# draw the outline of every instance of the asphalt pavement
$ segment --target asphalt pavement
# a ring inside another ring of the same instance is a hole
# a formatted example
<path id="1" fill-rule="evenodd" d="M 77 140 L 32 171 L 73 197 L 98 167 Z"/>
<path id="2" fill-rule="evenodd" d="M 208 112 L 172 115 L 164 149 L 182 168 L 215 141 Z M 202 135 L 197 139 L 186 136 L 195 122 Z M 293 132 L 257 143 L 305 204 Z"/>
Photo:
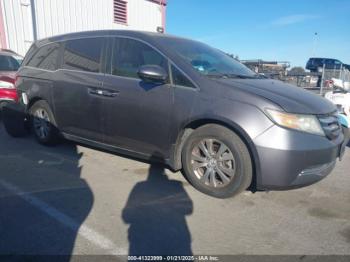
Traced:
<path id="1" fill-rule="evenodd" d="M 149 253 L 158 254 L 214 254 L 218 255 L 241 254 L 277 254 L 314 255 L 327 254 L 350 255 L 350 153 L 348 148 L 343 161 L 337 163 L 335 170 L 324 180 L 316 184 L 305 188 L 289 191 L 245 193 L 233 198 L 224 200 L 212 198 L 201 193 L 190 186 L 180 173 L 173 173 L 159 165 L 145 163 L 114 154 L 103 152 L 69 142 L 65 142 L 55 147 L 47 147 L 37 144 L 32 136 L 14 139 L 8 136 L 0 122 L 0 254 L 38 254 L 42 255 L 53 254 L 83 254 L 108 255 Z"/>

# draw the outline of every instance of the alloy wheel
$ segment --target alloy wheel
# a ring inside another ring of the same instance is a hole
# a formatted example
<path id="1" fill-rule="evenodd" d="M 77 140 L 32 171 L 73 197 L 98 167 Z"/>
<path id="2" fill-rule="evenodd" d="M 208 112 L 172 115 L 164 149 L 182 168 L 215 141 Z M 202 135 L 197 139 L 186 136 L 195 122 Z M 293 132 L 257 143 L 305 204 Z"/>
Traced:
<path id="1" fill-rule="evenodd" d="M 207 186 L 216 188 L 223 187 L 230 183 L 234 177 L 236 172 L 236 164 L 235 159 L 231 151 L 226 144 L 221 141 L 214 139 L 208 138 L 200 141 L 194 147 L 191 153 L 191 164 L 193 172 L 200 181 Z"/>
<path id="2" fill-rule="evenodd" d="M 48 113 L 44 110 L 45 109 L 40 108 L 35 111 L 33 119 L 33 124 L 34 130 L 37 136 L 41 139 L 45 139 L 48 137 L 50 130 L 50 121 Z"/>

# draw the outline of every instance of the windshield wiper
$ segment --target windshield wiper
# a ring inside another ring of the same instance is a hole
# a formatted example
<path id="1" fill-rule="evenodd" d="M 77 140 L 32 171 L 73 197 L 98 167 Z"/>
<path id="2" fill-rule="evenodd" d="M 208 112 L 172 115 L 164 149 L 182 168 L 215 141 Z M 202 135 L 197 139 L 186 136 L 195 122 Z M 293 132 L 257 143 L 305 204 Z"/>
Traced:
<path id="1" fill-rule="evenodd" d="M 205 76 L 216 78 L 232 78 L 249 79 L 262 79 L 263 77 L 258 74 L 252 75 L 243 75 L 239 74 L 223 73 L 211 73 L 213 74 L 208 74 Z"/>
<path id="2" fill-rule="evenodd" d="M 228 78 L 234 78 L 247 79 L 251 79 L 256 77 L 253 76 L 245 75 L 237 74 L 226 74 Z"/>
<path id="3" fill-rule="evenodd" d="M 257 75 L 252 76 L 246 75 L 237 74 L 225 73 L 217 73 L 215 74 L 207 74 L 208 77 L 219 78 L 232 78 L 249 79 L 254 79 L 260 77 Z"/>

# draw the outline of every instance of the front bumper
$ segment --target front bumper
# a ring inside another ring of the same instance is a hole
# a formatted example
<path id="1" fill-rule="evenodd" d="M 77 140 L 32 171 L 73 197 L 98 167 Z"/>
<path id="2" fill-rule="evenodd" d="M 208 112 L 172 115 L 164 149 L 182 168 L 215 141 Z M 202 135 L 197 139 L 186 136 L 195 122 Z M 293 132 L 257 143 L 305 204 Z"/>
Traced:
<path id="1" fill-rule="evenodd" d="M 329 174 L 335 166 L 337 158 L 340 157 L 344 140 L 344 134 L 339 135 L 335 140 L 329 140 L 328 138 L 297 131 L 285 129 L 275 125 L 270 128 L 258 137 L 253 140 L 256 147 L 259 159 L 259 172 L 257 172 L 257 179 L 256 184 L 258 190 L 282 190 L 303 187 L 318 182 Z"/>

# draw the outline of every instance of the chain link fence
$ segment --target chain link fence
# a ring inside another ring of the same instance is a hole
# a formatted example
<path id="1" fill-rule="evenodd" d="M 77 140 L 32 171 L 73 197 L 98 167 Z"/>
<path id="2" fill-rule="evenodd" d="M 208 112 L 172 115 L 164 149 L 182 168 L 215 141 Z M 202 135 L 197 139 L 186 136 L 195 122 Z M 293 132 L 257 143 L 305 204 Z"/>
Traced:
<path id="1" fill-rule="evenodd" d="M 327 81 L 331 80 L 333 78 L 339 79 L 343 81 L 344 82 L 349 82 L 350 80 L 350 71 L 346 69 L 336 70 L 327 70 L 327 69 L 322 72 L 322 87 L 324 87 L 327 85 Z"/>
<path id="2" fill-rule="evenodd" d="M 350 72 L 348 68 L 342 66 L 337 68 L 331 69 L 326 68 L 326 64 L 322 67 L 318 68 L 317 72 L 306 72 L 304 71 L 296 73 L 292 70 L 288 71 L 289 66 L 289 62 L 274 61 L 254 60 L 241 60 L 241 62 L 251 69 L 257 73 L 261 74 L 268 78 L 278 80 L 300 87 L 307 89 L 316 93 L 323 94 L 328 91 L 333 90 L 332 80 L 333 78 L 342 80 L 344 82 L 350 82 Z"/>
<path id="3" fill-rule="evenodd" d="M 321 72 L 311 73 L 306 72 L 302 74 L 292 74 L 288 73 L 284 75 L 279 75 L 271 76 L 271 78 L 280 80 L 284 82 L 304 88 L 312 90 L 321 94 L 324 94 L 325 92 L 333 90 L 333 86 L 332 82 L 332 78 L 339 79 L 344 82 L 350 82 L 350 71 L 344 68 L 340 69 L 342 70 L 325 69 Z"/>

